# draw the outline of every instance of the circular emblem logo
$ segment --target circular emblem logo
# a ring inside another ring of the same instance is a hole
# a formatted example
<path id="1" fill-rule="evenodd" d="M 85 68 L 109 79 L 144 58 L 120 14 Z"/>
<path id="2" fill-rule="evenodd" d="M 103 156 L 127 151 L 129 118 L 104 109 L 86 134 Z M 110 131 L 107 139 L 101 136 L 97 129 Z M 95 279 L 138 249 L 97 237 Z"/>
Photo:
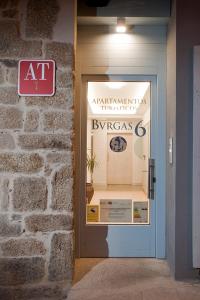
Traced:
<path id="1" fill-rule="evenodd" d="M 126 139 L 120 136 L 115 136 L 117 137 L 112 138 L 110 142 L 110 149 L 114 152 L 122 152 L 126 150 L 127 145 L 127 141 L 125 140 Z"/>

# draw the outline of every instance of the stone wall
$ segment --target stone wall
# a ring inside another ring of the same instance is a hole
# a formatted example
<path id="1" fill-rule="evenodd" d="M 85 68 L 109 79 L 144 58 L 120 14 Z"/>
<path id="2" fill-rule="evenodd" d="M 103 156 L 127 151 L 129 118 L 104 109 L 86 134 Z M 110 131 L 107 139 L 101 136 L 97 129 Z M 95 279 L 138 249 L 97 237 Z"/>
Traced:
<path id="1" fill-rule="evenodd" d="M 74 44 L 69 42 L 60 42 L 54 38 L 54 26 L 57 26 L 62 4 L 64 0 L 27 0 L 22 1 L 14 0 L 1 0 L 0 5 L 0 299 L 4 300 L 17 299 L 44 299 L 61 299 L 65 297 L 71 283 L 73 271 L 73 116 L 73 68 Z M 23 58 L 40 59 L 55 59 L 57 68 L 56 73 L 56 94 L 52 97 L 19 97 L 17 93 L 17 81 L 18 61 Z M 74 24 L 70 24 L 73 29 Z"/>

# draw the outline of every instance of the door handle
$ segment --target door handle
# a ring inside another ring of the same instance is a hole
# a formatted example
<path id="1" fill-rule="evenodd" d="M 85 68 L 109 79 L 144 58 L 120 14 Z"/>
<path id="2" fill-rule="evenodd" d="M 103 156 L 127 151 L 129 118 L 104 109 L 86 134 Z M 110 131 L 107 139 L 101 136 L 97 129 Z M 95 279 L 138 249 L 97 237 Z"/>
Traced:
<path id="1" fill-rule="evenodd" d="M 148 165 L 149 172 L 148 175 L 148 198 L 152 200 L 154 200 L 155 194 L 155 184 L 156 180 L 155 175 L 155 159 L 153 159 L 149 158 Z"/>

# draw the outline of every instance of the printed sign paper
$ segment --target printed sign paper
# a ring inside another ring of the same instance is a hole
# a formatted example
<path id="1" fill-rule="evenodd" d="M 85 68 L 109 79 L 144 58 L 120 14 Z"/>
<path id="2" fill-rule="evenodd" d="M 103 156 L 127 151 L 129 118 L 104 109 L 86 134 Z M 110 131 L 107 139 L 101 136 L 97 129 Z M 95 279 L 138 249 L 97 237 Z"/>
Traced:
<path id="1" fill-rule="evenodd" d="M 137 201 L 133 201 L 133 223 L 141 223 L 148 224 L 149 222 L 149 206 L 148 201 L 143 201 L 141 202 Z"/>
<path id="2" fill-rule="evenodd" d="M 87 221 L 88 223 L 93 222 L 99 222 L 99 206 L 97 205 L 92 205 L 88 204 L 87 207 Z"/>
<path id="3" fill-rule="evenodd" d="M 118 223 L 131 223 L 132 221 L 132 200 L 130 199 L 101 199 L 100 202 L 100 220 L 101 222 Z"/>

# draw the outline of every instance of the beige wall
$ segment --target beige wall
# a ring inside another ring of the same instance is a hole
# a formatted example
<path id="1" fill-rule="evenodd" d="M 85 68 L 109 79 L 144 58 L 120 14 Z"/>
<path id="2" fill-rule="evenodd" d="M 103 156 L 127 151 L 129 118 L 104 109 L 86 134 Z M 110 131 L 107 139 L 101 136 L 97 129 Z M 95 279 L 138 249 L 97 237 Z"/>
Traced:
<path id="1" fill-rule="evenodd" d="M 118 36 L 115 32 L 113 27 L 90 25 L 92 26 L 79 26 L 78 31 L 77 65 L 78 69 L 77 70 L 79 74 L 106 74 L 110 75 L 119 74 L 151 74 L 156 72 L 156 66 L 159 62 L 158 59 L 165 50 L 165 26 L 135 26 L 130 33 L 124 35 Z"/>

